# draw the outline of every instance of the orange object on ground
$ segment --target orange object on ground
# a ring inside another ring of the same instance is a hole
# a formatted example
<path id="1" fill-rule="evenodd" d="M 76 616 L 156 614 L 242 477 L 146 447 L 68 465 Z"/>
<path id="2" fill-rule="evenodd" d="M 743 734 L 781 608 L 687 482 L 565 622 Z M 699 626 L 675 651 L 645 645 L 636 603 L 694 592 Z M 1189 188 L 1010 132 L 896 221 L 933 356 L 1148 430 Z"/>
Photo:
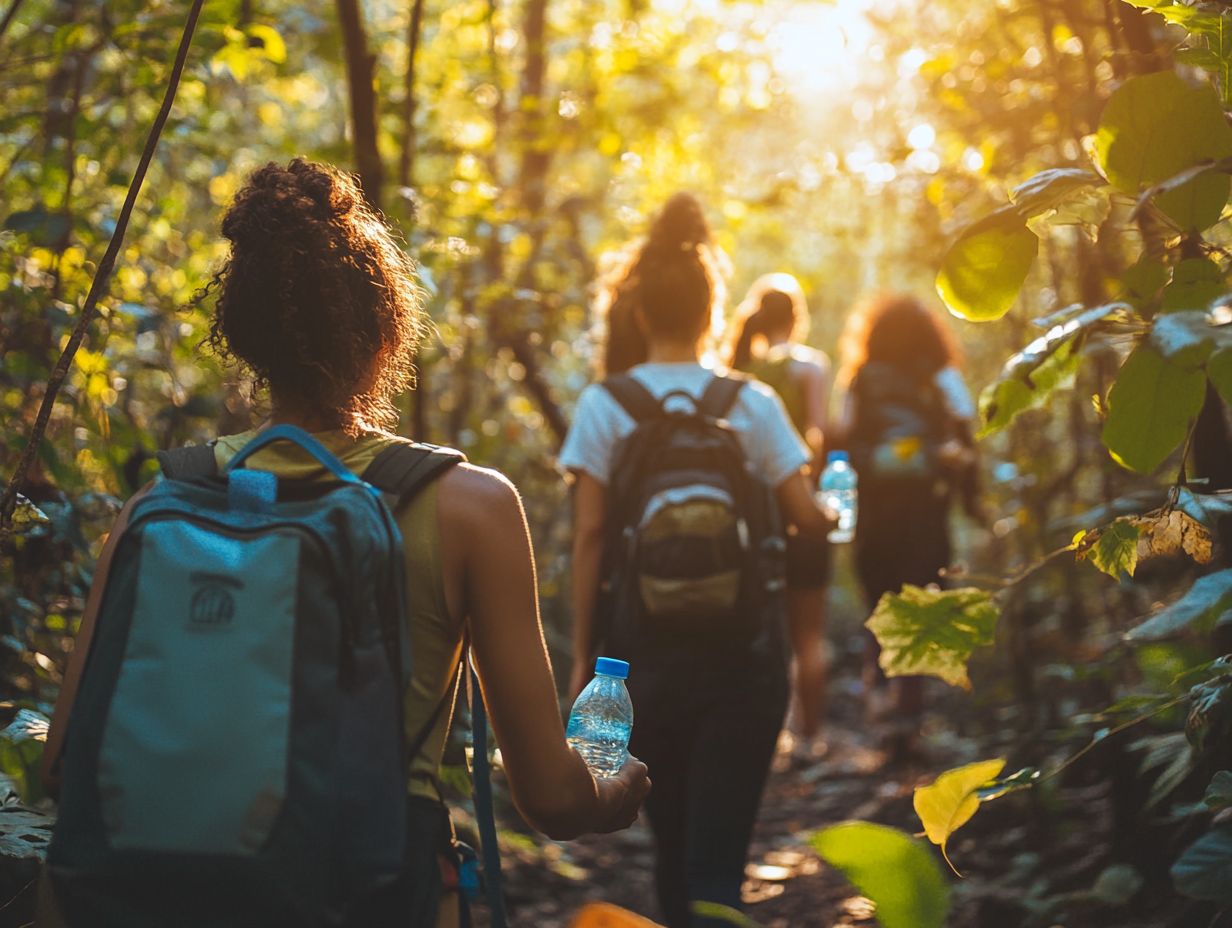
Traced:
<path id="1" fill-rule="evenodd" d="M 570 928 L 663 928 L 659 924 L 620 907 L 609 903 L 590 903 L 580 909 L 570 924 Z"/>

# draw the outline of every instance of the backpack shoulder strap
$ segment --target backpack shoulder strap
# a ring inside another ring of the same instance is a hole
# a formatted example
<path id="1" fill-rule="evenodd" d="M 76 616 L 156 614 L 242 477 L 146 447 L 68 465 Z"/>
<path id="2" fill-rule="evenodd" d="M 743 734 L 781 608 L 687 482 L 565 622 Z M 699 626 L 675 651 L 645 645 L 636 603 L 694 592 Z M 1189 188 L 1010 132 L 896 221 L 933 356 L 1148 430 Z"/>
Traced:
<path id="1" fill-rule="evenodd" d="M 661 408 L 661 404 L 646 387 L 630 374 L 624 373 L 607 378 L 602 382 L 602 386 L 635 421 L 639 423 L 657 414 Z"/>
<path id="2" fill-rule="evenodd" d="M 450 468 L 466 460 L 465 455 L 458 450 L 400 439 L 393 442 L 379 452 L 361 475 L 362 479 L 394 498 L 396 507 L 406 504 L 425 487 Z"/>
<path id="3" fill-rule="evenodd" d="M 171 479 L 188 480 L 216 475 L 218 471 L 213 442 L 205 444 L 186 446 L 155 452 L 164 476 Z"/>
<path id="4" fill-rule="evenodd" d="M 734 373 L 729 373 L 725 375 L 715 374 L 706 387 L 698 403 L 698 410 L 704 415 L 717 419 L 722 419 L 727 415 L 748 378 Z"/>

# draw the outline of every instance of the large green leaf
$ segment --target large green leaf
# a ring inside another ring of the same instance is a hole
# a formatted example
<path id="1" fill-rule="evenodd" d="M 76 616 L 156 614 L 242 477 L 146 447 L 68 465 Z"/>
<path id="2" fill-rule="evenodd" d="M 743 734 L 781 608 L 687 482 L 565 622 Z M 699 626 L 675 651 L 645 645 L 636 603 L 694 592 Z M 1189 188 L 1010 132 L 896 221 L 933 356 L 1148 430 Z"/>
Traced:
<path id="1" fill-rule="evenodd" d="M 1080 341 L 1095 326 L 1110 316 L 1133 310 L 1129 304 L 1120 301 L 1089 308 L 1070 307 L 1036 322 L 1050 324 L 1046 333 L 1033 341 L 1007 361 L 998 379 L 981 393 L 979 406 L 983 425 L 980 437 L 990 434 L 1010 423 L 1020 412 L 1041 406 L 1051 392 L 1068 384 L 1077 366 Z"/>
<path id="2" fill-rule="evenodd" d="M 1128 79 L 1111 97 L 1103 113 L 1094 146 L 1098 166 L 1111 183 L 1122 192 L 1136 196 L 1143 188 L 1164 181 L 1195 165 L 1232 155 L 1232 129 L 1226 123 L 1218 97 L 1210 86 L 1193 88 L 1170 70 Z M 1160 194 L 1155 202 L 1183 229 L 1205 229 L 1217 221 L 1228 198 L 1230 181 L 1227 175 L 1207 172 L 1172 191 Z"/>
<path id="3" fill-rule="evenodd" d="M 1207 258 L 1194 258 L 1181 261 L 1175 268 L 1171 281 L 1163 291 L 1161 311 L 1167 313 L 1194 310 L 1205 311 L 1211 303 L 1227 291 L 1225 277 L 1219 265 Z"/>
<path id="4" fill-rule="evenodd" d="M 942 773 L 929 785 L 915 788 L 913 796 L 913 806 L 923 825 L 928 839 L 940 847 L 943 855 L 952 868 L 946 848 L 949 837 L 975 814 L 981 801 L 979 790 L 999 776 L 1006 763 L 1004 757 L 965 765 Z"/>
<path id="5" fill-rule="evenodd" d="M 1039 240 L 1027 227 L 1025 220 L 1016 207 L 1007 205 L 968 228 L 946 253 L 936 279 L 938 293 L 952 313 L 972 321 L 990 321 L 1001 318 L 1013 305 L 1038 252 Z"/>
<path id="6" fill-rule="evenodd" d="M 1205 394 L 1205 373 L 1200 369 L 1187 369 L 1171 363 L 1149 344 L 1140 344 L 1123 365 L 1108 397 L 1108 416 L 1102 434 L 1103 442 L 1114 458 L 1125 467 L 1144 473 L 1153 473 L 1186 436 L 1192 419 L 1199 413 Z"/>
<path id="7" fill-rule="evenodd" d="M 900 594 L 888 593 L 882 596 L 866 625 L 873 633 L 881 646 L 879 664 L 887 676 L 924 675 L 937 676 L 951 685 L 971 689 L 966 663 L 975 648 L 991 644 L 999 611 L 989 592 L 974 588 L 942 590 L 905 585 Z"/>
<path id="8" fill-rule="evenodd" d="M 1176 889 L 1186 897 L 1226 904 L 1232 901 L 1232 826 L 1224 825 L 1213 829 L 1189 847 L 1173 865 L 1170 872 Z"/>
<path id="9" fill-rule="evenodd" d="M 876 919 L 883 928 L 943 928 L 949 907 L 949 888 L 940 867 L 925 845 L 897 829 L 867 822 L 852 821 L 825 828 L 813 836 L 812 843 L 818 854 L 829 864 L 842 872 L 853 885 L 876 905 Z"/>
<path id="10" fill-rule="evenodd" d="M 1155 641 L 1170 637 L 1192 627 L 1203 632 L 1216 624 L 1232 620 L 1232 567 L 1199 578 L 1180 598 L 1128 632 L 1126 638 L 1134 642 Z"/>
<path id="11" fill-rule="evenodd" d="M 1175 57 L 1179 61 L 1211 70 L 1218 77 L 1225 105 L 1232 102 L 1232 14 L 1187 4 L 1176 0 L 1125 0 L 1132 5 L 1158 13 L 1170 24 L 1181 26 L 1193 37 L 1203 40 L 1206 47 L 1194 47 L 1178 50 Z"/>

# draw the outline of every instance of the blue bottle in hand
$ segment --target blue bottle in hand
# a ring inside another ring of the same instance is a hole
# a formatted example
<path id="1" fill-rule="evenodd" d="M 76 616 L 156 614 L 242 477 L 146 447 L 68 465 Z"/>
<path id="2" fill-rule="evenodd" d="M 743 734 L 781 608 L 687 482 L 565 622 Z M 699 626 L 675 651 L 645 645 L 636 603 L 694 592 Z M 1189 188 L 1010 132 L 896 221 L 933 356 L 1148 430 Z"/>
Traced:
<path id="1" fill-rule="evenodd" d="M 617 774 L 625 762 L 633 721 L 633 708 L 624 682 L 628 675 L 629 663 L 618 659 L 599 657 L 596 662 L 595 677 L 579 695 L 572 708 L 567 727 L 567 741 L 582 757 L 593 774 L 598 777 L 611 777 Z"/>

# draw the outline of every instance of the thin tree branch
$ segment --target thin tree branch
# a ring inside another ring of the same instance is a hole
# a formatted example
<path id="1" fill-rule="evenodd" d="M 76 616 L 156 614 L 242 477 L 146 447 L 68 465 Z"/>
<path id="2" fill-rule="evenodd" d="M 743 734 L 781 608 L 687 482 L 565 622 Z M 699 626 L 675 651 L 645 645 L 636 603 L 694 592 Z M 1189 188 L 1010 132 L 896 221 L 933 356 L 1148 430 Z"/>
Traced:
<path id="1" fill-rule="evenodd" d="M 404 79 L 404 96 L 402 110 L 403 128 L 404 132 L 399 165 L 398 184 L 403 187 L 413 187 L 413 169 L 417 139 L 414 121 L 416 109 L 415 82 L 415 68 L 420 42 L 425 4 L 425 0 L 413 0 L 410 15 L 407 38 L 407 61 Z"/>
<path id="2" fill-rule="evenodd" d="M 204 0 L 193 0 L 160 110 L 151 128 L 107 249 L 99 265 L 82 309 L 81 316 L 50 377 L 28 442 L 0 501 L 0 533 L 10 533 L 18 490 L 23 484 L 45 432 L 59 391 L 66 377 L 75 355 L 97 313 L 97 304 L 106 291 L 117 256 L 122 245 L 127 226 L 164 126 L 169 117 Z"/>
<path id="3" fill-rule="evenodd" d="M 25 0 L 13 0 L 4 15 L 3 19 L 0 19 L 0 37 L 1 39 L 15 18 L 17 11 Z"/>

